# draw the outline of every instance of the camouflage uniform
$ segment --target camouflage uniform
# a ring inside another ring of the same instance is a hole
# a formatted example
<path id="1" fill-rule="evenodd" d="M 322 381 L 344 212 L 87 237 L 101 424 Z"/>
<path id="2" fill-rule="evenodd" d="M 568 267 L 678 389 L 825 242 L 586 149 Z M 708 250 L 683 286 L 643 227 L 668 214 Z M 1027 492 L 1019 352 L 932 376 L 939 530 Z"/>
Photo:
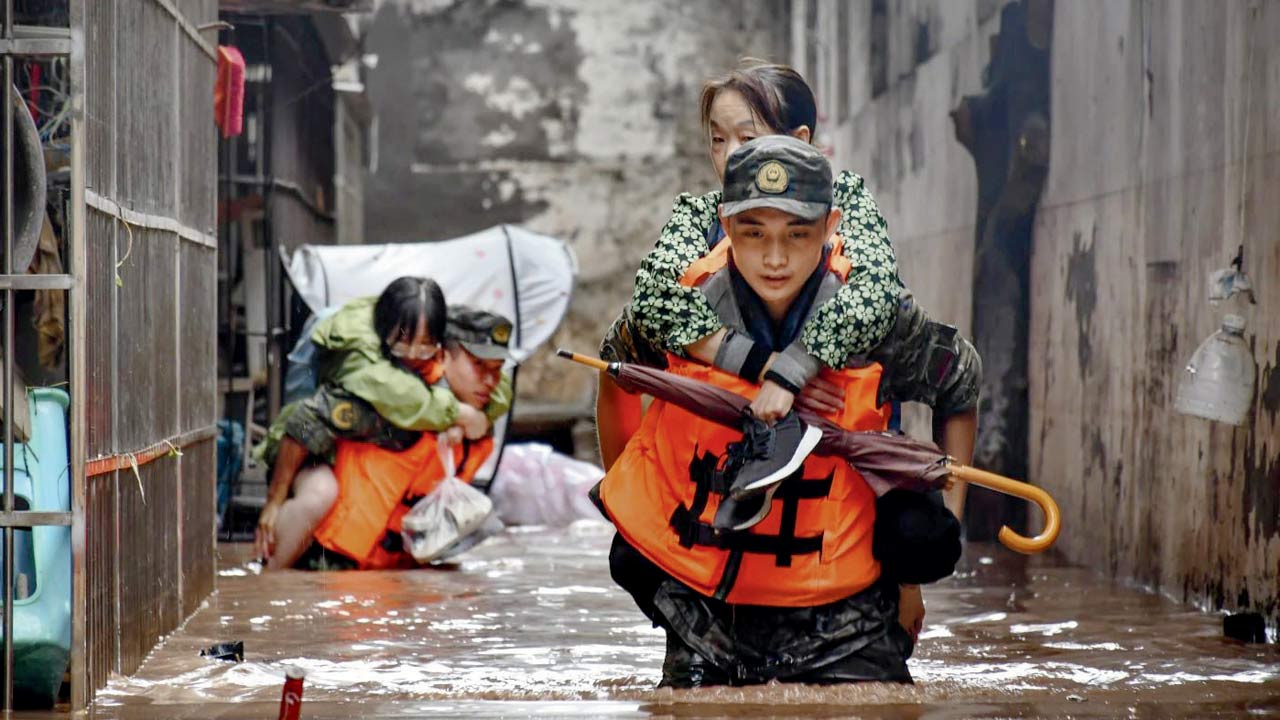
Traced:
<path id="1" fill-rule="evenodd" d="M 268 441 L 263 444 L 261 461 L 273 467 L 279 441 L 287 434 L 305 447 L 311 455 L 331 465 L 337 440 L 372 442 L 386 449 L 397 451 L 406 449 L 416 442 L 422 433 L 397 428 L 379 415 L 371 404 L 337 386 L 325 384 L 309 397 L 285 406 L 269 430 Z"/>
<path id="2" fill-rule="evenodd" d="M 957 333 L 954 327 L 932 321 L 908 291 L 904 289 L 894 327 L 885 341 L 868 355 L 868 359 L 880 363 L 884 370 L 878 394 L 879 402 L 918 402 L 931 406 L 936 416 L 946 417 L 970 410 L 977 406 L 982 373 L 981 360 L 970 341 Z"/>

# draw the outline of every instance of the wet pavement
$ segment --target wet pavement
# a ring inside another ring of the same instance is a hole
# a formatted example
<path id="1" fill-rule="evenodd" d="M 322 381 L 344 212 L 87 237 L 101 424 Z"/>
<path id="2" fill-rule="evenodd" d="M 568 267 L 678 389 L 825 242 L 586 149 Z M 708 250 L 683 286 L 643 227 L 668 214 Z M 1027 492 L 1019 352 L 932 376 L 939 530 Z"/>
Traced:
<path id="1" fill-rule="evenodd" d="M 998 546 L 969 545 L 957 576 L 924 590 L 929 615 L 911 667 L 916 685 L 772 686 L 684 691 L 657 690 L 664 640 L 608 577 L 607 552 L 612 530 L 602 523 L 584 522 L 567 529 L 513 529 L 471 551 L 453 569 L 389 572 L 255 574 L 244 546 L 223 546 L 218 592 L 185 626 L 156 648 L 135 676 L 115 679 L 100 694 L 94 718 L 274 718 L 286 665 L 306 669 L 303 718 L 508 717 L 576 716 L 961 718 L 976 717 L 1280 717 L 1280 646 L 1241 644 L 1221 637 L 1221 619 L 1108 581 L 1087 569 L 1064 566 L 1051 558 L 1018 556 Z M 236 664 L 202 659 L 199 649 L 236 638 L 245 641 L 246 662 Z"/>

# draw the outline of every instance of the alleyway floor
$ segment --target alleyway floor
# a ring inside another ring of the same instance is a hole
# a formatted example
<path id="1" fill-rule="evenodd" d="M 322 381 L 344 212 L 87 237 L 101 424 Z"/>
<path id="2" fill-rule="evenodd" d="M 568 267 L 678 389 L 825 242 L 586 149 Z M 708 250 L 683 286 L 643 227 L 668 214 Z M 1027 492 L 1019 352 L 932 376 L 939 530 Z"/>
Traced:
<path id="1" fill-rule="evenodd" d="M 600 523 L 581 523 L 565 530 L 513 529 L 470 552 L 454 569 L 377 573 L 255 573 L 246 546 L 221 546 L 218 592 L 189 622 L 154 651 L 134 677 L 116 679 L 100 695 L 94 718 L 264 718 L 276 715 L 285 665 L 306 669 L 303 718 L 343 718 L 579 716 L 962 718 L 967 717 L 1280 717 L 1280 649 L 1275 645 L 1246 645 L 1221 638 L 1221 619 L 1105 580 L 1089 569 L 1064 566 L 1050 558 L 1024 558 L 995 545 L 969 544 L 958 576 L 926 589 L 927 625 L 911 664 L 916 686 L 861 685 L 830 688 L 779 686 L 682 691 L 655 690 L 663 655 L 663 640 L 609 578 L 606 559 L 612 529 Z M 200 648 L 238 638 L 245 642 L 246 661 L 235 665 L 199 657 Z"/>

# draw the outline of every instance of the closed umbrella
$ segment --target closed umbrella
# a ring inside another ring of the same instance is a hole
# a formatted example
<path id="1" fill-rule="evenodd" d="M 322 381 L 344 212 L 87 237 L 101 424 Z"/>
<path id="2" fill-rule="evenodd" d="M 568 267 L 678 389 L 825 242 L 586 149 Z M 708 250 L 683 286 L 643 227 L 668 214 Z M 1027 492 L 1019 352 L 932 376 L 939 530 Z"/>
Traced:
<path id="1" fill-rule="evenodd" d="M 1004 526 L 997 537 L 1006 547 L 1022 553 L 1038 553 L 1053 545 L 1060 530 L 1060 514 L 1056 501 L 1042 489 L 1013 479 L 957 463 L 934 444 L 897 433 L 848 431 L 823 418 L 800 410 L 800 419 L 823 432 L 814 454 L 839 457 L 854 466 L 879 496 L 895 488 L 924 491 L 948 487 L 953 478 L 1024 499 L 1038 506 L 1045 515 L 1045 527 L 1038 536 L 1027 538 Z M 661 370 L 632 363 L 611 363 L 559 349 L 558 355 L 608 373 L 625 392 L 649 394 L 723 426 L 739 429 L 750 400 L 729 390 Z"/>

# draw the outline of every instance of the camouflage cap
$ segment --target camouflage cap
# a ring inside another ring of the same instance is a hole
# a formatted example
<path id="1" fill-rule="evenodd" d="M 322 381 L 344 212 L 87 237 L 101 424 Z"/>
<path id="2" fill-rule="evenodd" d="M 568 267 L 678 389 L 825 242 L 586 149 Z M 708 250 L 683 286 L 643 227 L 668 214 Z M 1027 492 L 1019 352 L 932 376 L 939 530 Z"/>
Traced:
<path id="1" fill-rule="evenodd" d="M 741 146 L 728 159 L 725 171 L 722 205 L 723 217 L 729 217 L 748 210 L 765 207 L 776 209 L 809 221 L 817 220 L 830 211 L 833 198 L 831 165 L 815 146 L 788 135 L 772 135 L 755 139 Z"/>
<path id="2" fill-rule="evenodd" d="M 446 340 L 455 340 L 464 346 L 472 355 L 485 360 L 509 360 L 514 359 L 508 350 L 512 334 L 512 322 L 502 315 L 461 305 L 449 305 L 447 319 Z"/>

